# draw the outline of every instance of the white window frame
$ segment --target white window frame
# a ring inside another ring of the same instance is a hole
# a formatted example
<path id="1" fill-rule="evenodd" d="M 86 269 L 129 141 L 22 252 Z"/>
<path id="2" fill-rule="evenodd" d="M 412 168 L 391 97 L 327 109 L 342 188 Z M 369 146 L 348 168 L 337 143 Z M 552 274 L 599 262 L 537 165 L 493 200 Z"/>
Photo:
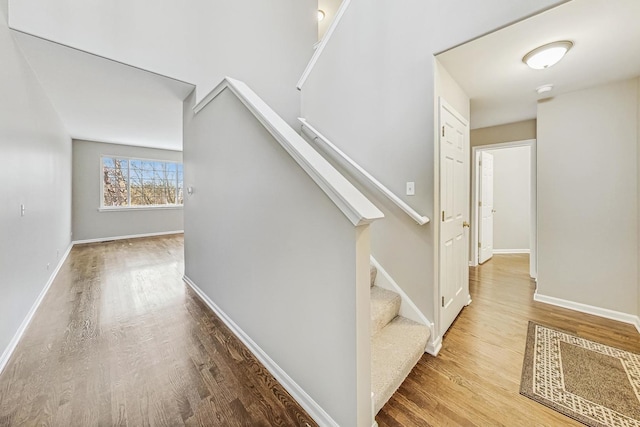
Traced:
<path id="1" fill-rule="evenodd" d="M 132 160 L 153 162 L 172 163 L 183 166 L 183 188 L 184 186 L 184 169 L 183 162 L 168 160 L 145 158 L 103 154 L 100 156 L 99 169 L 100 197 L 98 210 L 99 212 L 127 211 L 160 210 L 182 209 L 184 205 L 180 204 L 153 205 L 135 206 L 131 206 L 130 175 L 130 163 Z M 119 160 L 127 160 L 127 206 L 104 206 L 104 178 L 103 174 L 104 162 L 104 158 L 107 158 Z"/>

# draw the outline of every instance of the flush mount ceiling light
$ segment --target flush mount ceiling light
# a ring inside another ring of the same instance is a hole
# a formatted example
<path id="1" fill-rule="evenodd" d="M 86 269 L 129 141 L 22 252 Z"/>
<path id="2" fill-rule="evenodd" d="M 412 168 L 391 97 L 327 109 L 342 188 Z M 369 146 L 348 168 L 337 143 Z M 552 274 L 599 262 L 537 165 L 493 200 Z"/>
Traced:
<path id="1" fill-rule="evenodd" d="M 317 20 L 318 22 L 322 21 L 325 17 L 325 12 L 322 10 L 318 10 L 317 13 Z"/>
<path id="2" fill-rule="evenodd" d="M 547 84 L 537 88 L 536 91 L 539 95 L 543 95 L 544 94 L 552 91 L 553 87 L 553 85 L 551 84 Z"/>
<path id="3" fill-rule="evenodd" d="M 523 58 L 523 62 L 533 69 L 544 69 L 552 66 L 561 60 L 564 56 L 571 48 L 574 44 L 570 41 L 559 41 L 551 43 L 539 47 L 526 54 Z"/>

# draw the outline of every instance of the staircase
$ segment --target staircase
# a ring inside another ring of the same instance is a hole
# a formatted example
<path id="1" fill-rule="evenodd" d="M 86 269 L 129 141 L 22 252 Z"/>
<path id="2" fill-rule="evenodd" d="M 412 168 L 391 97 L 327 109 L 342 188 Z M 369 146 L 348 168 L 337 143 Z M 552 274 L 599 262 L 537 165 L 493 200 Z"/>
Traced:
<path id="1" fill-rule="evenodd" d="M 398 315 L 401 303 L 401 298 L 397 293 L 375 286 L 377 270 L 372 264 L 371 269 L 371 332 L 372 387 L 374 414 L 378 412 L 397 390 L 424 353 L 430 333 L 430 328 Z"/>

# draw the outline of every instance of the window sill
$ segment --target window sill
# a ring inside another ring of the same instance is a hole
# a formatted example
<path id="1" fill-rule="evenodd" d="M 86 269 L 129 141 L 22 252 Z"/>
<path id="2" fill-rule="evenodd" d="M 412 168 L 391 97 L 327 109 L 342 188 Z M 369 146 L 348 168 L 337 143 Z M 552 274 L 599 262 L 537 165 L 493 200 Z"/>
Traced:
<path id="1" fill-rule="evenodd" d="M 136 211 L 159 210 L 168 210 L 183 209 L 183 205 L 172 205 L 170 206 L 153 206 L 119 207 L 102 207 L 97 210 L 100 212 L 108 212 L 129 211 Z"/>

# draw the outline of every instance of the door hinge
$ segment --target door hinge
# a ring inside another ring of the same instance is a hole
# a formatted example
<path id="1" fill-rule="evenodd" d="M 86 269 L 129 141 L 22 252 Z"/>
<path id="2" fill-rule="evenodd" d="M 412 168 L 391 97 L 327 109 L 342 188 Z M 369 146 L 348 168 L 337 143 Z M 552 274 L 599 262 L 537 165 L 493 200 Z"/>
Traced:
<path id="1" fill-rule="evenodd" d="M 442 307 L 446 306 L 445 305 L 445 299 L 443 295 L 442 300 Z"/>
<path id="2" fill-rule="evenodd" d="M 482 201 L 479 201 L 479 207 L 482 207 Z"/>
<path id="3" fill-rule="evenodd" d="M 479 160 L 479 166 L 482 166 L 482 160 Z"/>
<path id="4" fill-rule="evenodd" d="M 442 222 L 446 221 L 445 220 L 445 211 L 442 211 Z"/>
<path id="5" fill-rule="evenodd" d="M 445 135 L 445 126 L 442 126 L 442 137 L 446 136 Z"/>
<path id="6" fill-rule="evenodd" d="M 482 247 L 480 242 L 478 242 L 478 248 L 481 248 Z"/>

